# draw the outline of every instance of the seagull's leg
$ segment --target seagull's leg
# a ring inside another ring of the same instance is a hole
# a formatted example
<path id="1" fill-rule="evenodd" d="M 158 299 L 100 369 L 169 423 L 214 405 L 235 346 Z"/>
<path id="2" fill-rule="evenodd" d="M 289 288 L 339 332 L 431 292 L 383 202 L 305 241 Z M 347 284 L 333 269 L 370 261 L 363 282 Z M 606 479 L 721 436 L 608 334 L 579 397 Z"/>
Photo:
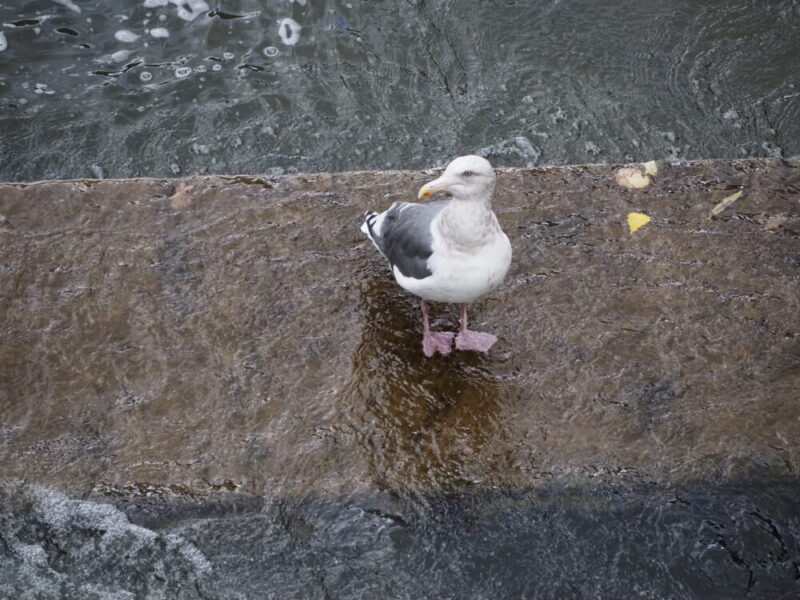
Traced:
<path id="1" fill-rule="evenodd" d="M 454 334 L 447 332 L 434 332 L 430 331 L 429 318 L 430 304 L 423 299 L 421 302 L 421 307 L 423 318 L 423 351 L 426 357 L 432 357 L 437 351 L 443 355 L 447 355 L 451 352 Z"/>
<path id="2" fill-rule="evenodd" d="M 456 348 L 459 350 L 471 350 L 486 353 L 496 343 L 498 338 L 492 334 L 472 331 L 469 330 L 467 326 L 468 322 L 467 317 L 467 303 L 459 304 L 460 315 L 459 319 L 460 325 L 459 332 L 456 338 Z"/>

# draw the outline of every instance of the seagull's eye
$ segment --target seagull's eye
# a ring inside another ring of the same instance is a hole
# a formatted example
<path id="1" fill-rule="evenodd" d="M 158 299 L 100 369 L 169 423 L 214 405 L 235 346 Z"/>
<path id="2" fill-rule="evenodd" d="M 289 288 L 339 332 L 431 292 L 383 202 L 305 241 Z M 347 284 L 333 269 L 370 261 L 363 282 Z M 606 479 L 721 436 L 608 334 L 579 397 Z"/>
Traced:
<path id="1" fill-rule="evenodd" d="M 464 171 L 462 174 L 463 177 L 470 177 L 474 175 L 475 174 L 471 171 L 467 170 L 468 171 Z"/>

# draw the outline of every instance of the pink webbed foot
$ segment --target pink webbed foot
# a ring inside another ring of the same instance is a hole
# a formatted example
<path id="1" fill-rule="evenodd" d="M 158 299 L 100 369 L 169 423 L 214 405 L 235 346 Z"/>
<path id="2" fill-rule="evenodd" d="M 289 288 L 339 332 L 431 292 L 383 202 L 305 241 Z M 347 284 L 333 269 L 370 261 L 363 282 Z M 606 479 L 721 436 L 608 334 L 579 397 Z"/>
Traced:
<path id="1" fill-rule="evenodd" d="M 497 342 L 498 338 L 492 334 L 467 330 L 463 330 L 457 335 L 455 341 L 456 349 L 464 351 L 475 351 L 484 353 L 488 352 L 493 345 Z"/>
<path id="2" fill-rule="evenodd" d="M 452 351 L 453 340 L 455 334 L 447 332 L 432 332 L 428 331 L 423 336 L 423 351 L 426 357 L 431 357 L 437 352 L 446 356 Z"/>

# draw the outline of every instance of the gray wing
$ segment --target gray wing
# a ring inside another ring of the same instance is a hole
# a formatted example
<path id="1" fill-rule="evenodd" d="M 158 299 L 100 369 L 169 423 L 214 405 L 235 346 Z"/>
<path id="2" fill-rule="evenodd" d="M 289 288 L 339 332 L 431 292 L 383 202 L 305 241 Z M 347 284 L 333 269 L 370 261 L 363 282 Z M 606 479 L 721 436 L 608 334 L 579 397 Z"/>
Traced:
<path id="1" fill-rule="evenodd" d="M 385 212 L 380 223 L 380 231 L 375 231 L 369 222 L 371 237 L 381 251 L 393 267 L 397 267 L 404 276 L 419 279 L 424 279 L 432 274 L 427 265 L 427 260 L 432 253 L 432 237 L 430 226 L 435 216 L 447 205 L 448 200 L 421 204 L 400 202 L 396 203 Z"/>

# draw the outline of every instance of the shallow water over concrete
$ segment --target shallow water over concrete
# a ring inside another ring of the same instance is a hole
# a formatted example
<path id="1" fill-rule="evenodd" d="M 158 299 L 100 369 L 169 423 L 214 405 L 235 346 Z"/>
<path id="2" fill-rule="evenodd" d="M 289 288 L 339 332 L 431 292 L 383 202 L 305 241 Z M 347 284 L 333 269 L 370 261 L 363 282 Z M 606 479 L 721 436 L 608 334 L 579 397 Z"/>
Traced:
<path id="1" fill-rule="evenodd" d="M 426 360 L 421 352 L 418 307 L 391 280 L 386 267 L 358 230 L 361 213 L 411 197 L 432 172 L 359 173 L 266 178 L 215 177 L 181 180 L 84 181 L 0 185 L 3 339 L 0 361 L 0 476 L 4 484 L 2 590 L 12 590 L 21 572 L 45 592 L 48 584 L 79 598 L 93 584 L 100 598 L 115 586 L 49 552 L 64 544 L 97 566 L 122 535 L 134 536 L 145 550 L 115 570 L 119 588 L 137 594 L 192 583 L 184 597 L 386 597 L 501 597 L 590 597 L 635 592 L 645 597 L 796 597 L 800 585 L 798 447 L 800 436 L 800 305 L 800 172 L 796 162 L 751 160 L 660 165 L 652 185 L 639 191 L 618 186 L 613 166 L 503 171 L 494 207 L 514 246 L 515 259 L 505 287 L 475 307 L 474 324 L 501 337 L 489 357 L 466 353 Z M 632 235 L 624 223 L 629 212 L 646 212 L 653 220 Z M 455 309 L 437 306 L 434 326 L 455 328 Z M 740 188 L 745 194 L 714 218 L 711 208 Z M 157 580 L 142 576 L 163 563 L 178 569 Z M 116 525 L 92 530 L 97 510 Z"/>

